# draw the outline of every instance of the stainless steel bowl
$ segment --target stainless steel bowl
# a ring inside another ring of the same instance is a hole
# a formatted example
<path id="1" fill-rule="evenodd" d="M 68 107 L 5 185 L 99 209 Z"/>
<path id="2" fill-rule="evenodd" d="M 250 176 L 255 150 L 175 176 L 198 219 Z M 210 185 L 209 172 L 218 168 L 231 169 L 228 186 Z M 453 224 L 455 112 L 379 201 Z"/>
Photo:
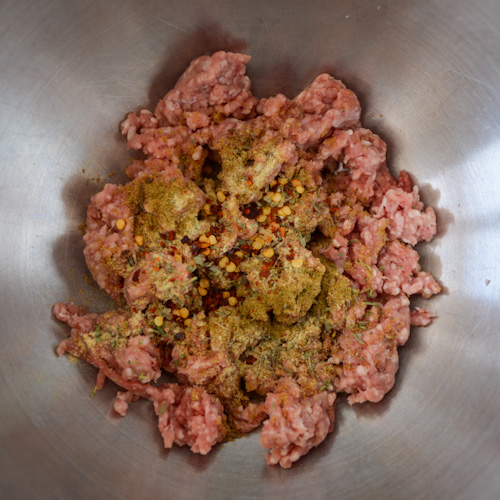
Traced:
<path id="1" fill-rule="evenodd" d="M 333 498 L 471 498 L 492 499 L 500 496 L 500 188 L 500 31 L 500 3 L 496 0 L 269 1 L 197 0 L 131 2 L 127 1 L 4 0 L 0 7 L 0 153 L 1 293 L 0 406 L 0 489 L 3 498 Z M 424 201 L 438 209 L 439 237 L 421 248 L 423 265 L 438 276 L 446 291 L 428 304 L 440 317 L 429 329 L 415 329 L 407 346 L 401 350 L 401 366 L 396 387 L 381 404 L 350 407 L 343 401 L 338 405 L 336 429 L 330 438 L 290 470 L 265 466 L 257 434 L 220 446 L 208 457 L 195 456 L 183 448 L 164 452 L 149 403 L 136 403 L 123 421 L 111 416 L 112 383 L 91 399 L 95 369 L 55 357 L 54 348 L 68 331 L 51 316 L 51 303 L 69 299 L 102 311 L 105 298 L 87 281 L 79 229 L 89 198 L 109 174 L 117 182 L 129 155 L 117 131 L 126 111 L 153 104 L 175 81 L 192 58 L 221 49 L 245 51 L 253 56 L 249 69 L 258 96 L 283 91 L 291 97 L 321 71 L 330 71 L 358 93 L 364 109 L 364 123 L 388 140 L 392 170 L 408 169 L 421 184 Z"/>

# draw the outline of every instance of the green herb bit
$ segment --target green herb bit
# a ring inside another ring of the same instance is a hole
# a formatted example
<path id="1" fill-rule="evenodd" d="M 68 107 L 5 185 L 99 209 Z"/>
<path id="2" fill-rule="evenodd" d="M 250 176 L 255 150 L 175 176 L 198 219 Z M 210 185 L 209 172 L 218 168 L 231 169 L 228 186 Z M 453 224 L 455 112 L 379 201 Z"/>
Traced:
<path id="1" fill-rule="evenodd" d="M 323 391 L 329 388 L 331 384 L 329 381 L 324 381 L 320 389 L 320 391 Z"/>
<path id="2" fill-rule="evenodd" d="M 360 338 L 358 334 L 354 333 L 353 334 L 353 335 L 357 340 L 359 342 L 362 344 L 365 344 L 365 342 Z"/>
<path id="3" fill-rule="evenodd" d="M 101 327 L 100 325 L 97 325 L 95 331 L 95 338 L 98 343 L 101 341 L 102 332 Z"/>
<path id="4" fill-rule="evenodd" d="M 165 331 L 164 328 L 160 327 L 156 327 L 158 326 L 154 325 L 153 328 L 154 331 L 162 337 L 166 337 L 167 336 L 169 332 Z"/>
<path id="5" fill-rule="evenodd" d="M 167 403 L 165 402 L 163 402 L 160 409 L 159 415 L 161 415 L 166 411 L 167 407 Z"/>
<path id="6" fill-rule="evenodd" d="M 195 256 L 193 259 L 198 265 L 203 266 L 205 262 L 205 259 L 201 256 L 197 255 L 199 256 Z"/>

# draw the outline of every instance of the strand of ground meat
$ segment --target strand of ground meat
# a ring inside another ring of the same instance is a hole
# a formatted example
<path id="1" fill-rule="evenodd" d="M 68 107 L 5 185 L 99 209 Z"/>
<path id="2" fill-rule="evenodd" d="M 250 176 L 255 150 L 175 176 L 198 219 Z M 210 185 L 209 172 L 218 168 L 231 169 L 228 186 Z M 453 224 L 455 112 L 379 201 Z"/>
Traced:
<path id="1" fill-rule="evenodd" d="M 261 435 L 261 443 L 264 448 L 270 448 L 269 453 L 266 457 L 266 462 L 271 465 L 278 464 L 285 468 L 289 467 L 302 456 L 306 454 L 314 447 L 319 445 L 333 429 L 334 419 L 334 411 L 333 404 L 336 397 L 335 393 L 329 392 L 322 392 L 311 397 L 302 397 L 300 389 L 296 382 L 289 378 L 284 378 L 279 383 L 275 391 L 267 395 L 265 403 L 265 410 L 270 417 L 264 423 Z"/>
<path id="2" fill-rule="evenodd" d="M 114 352 L 107 350 L 103 347 L 91 348 L 84 352 L 77 348 L 75 341 L 85 333 L 91 332 L 99 319 L 98 314 L 88 314 L 86 308 L 79 308 L 73 304 L 58 303 L 53 309 L 57 318 L 73 327 L 72 339 L 63 340 L 57 350 L 58 354 L 70 353 L 81 357 L 100 370 L 96 389 L 102 388 L 105 376 L 127 391 L 118 393 L 113 407 L 119 415 L 125 416 L 129 403 L 142 397 L 153 401 L 155 412 L 158 416 L 158 424 L 166 448 L 171 448 L 174 443 L 180 446 L 188 445 L 194 453 L 207 454 L 214 445 L 223 440 L 227 433 L 226 418 L 222 405 L 214 396 L 208 394 L 203 388 L 166 384 L 156 387 L 149 384 L 161 375 L 159 354 L 148 336 L 135 336 L 130 338 L 126 346 Z"/>

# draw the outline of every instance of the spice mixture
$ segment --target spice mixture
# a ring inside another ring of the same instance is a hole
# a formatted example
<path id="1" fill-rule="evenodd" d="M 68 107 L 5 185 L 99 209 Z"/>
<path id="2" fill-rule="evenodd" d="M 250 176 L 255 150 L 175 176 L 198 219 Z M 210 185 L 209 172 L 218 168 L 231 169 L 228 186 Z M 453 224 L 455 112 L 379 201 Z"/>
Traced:
<path id="1" fill-rule="evenodd" d="M 56 304 L 54 314 L 72 328 L 70 337 L 60 343 L 57 354 L 70 353 L 98 367 L 97 391 L 108 377 L 123 389 L 117 396 L 113 409 L 122 416 L 131 402 L 141 397 L 153 401 L 165 447 L 188 445 L 193 452 L 205 454 L 218 442 L 240 436 L 262 425 L 261 442 L 269 451 L 266 462 L 287 467 L 321 442 L 333 428 L 336 393 L 347 393 L 349 403 L 378 402 L 392 388 L 398 366 L 397 348 L 408 340 L 410 324 L 426 326 L 434 315 L 421 308 L 410 311 L 409 296 L 417 293 L 427 298 L 441 290 L 431 274 L 420 270 L 418 253 L 412 247 L 420 241 L 430 241 L 437 229 L 434 211 L 424 207 L 406 172 L 394 180 L 386 166 L 386 143 L 360 124 L 360 106 L 355 94 L 329 75 L 321 74 L 292 101 L 280 94 L 263 100 L 252 95 L 245 65 L 250 56 L 221 52 L 194 60 L 175 86 L 159 103 L 155 110 L 129 114 L 120 127 L 131 149 L 143 151 L 143 159 L 133 160 L 126 170 L 131 181 L 124 185 L 107 184 L 90 202 L 86 224 L 84 257 L 96 282 L 117 301 L 116 309 L 97 315 L 73 304 Z M 156 383 L 163 371 L 175 375 L 178 383 Z"/>

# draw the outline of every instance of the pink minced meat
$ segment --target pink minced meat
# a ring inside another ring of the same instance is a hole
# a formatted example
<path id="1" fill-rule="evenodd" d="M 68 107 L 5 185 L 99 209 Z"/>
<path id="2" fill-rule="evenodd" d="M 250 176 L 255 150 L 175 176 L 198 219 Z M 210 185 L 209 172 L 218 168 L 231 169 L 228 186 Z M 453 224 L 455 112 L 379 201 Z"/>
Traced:
<path id="1" fill-rule="evenodd" d="M 424 327 L 429 325 L 433 319 L 437 317 L 436 315 L 425 309 L 419 307 L 415 307 L 415 309 L 411 312 L 410 316 L 411 320 L 411 325 L 416 326 L 420 326 Z"/>
<path id="2" fill-rule="evenodd" d="M 117 413 L 122 417 L 126 415 L 128 408 L 130 403 L 139 399 L 139 396 L 130 391 L 123 392 L 119 391 L 113 404 L 113 410 Z"/>
<path id="3" fill-rule="evenodd" d="M 172 160 L 179 155 L 179 148 L 184 154 L 189 150 L 194 154 L 201 156 L 201 147 L 193 150 L 193 145 L 189 128 L 184 126 L 177 126 L 175 127 L 168 126 L 159 128 L 142 130 L 140 134 L 139 133 L 132 135 L 128 141 L 128 147 L 132 149 L 141 150 L 146 154 L 156 159 L 168 159 Z"/>
<path id="4" fill-rule="evenodd" d="M 190 383 L 203 385 L 217 377 L 222 371 L 222 370 L 230 365 L 227 354 L 223 352 L 214 352 L 208 351 L 206 352 L 193 355 L 188 357 L 185 367 L 179 367 L 176 371 L 180 374 L 186 376 Z M 172 358 L 175 362 L 177 359 L 177 353 L 175 347 L 172 353 Z"/>
<path id="5" fill-rule="evenodd" d="M 154 397 L 154 406 L 155 412 L 158 416 L 158 425 L 164 441 L 165 448 L 171 448 L 174 443 L 180 446 L 188 445 L 193 453 L 207 454 L 215 444 L 223 440 L 227 432 L 226 421 L 223 408 L 220 402 L 200 387 L 180 386 L 176 384 L 169 384 L 167 387 L 157 392 Z"/>
<path id="6" fill-rule="evenodd" d="M 249 403 L 246 407 L 240 406 L 235 409 L 232 414 L 233 418 L 233 424 L 236 430 L 245 434 L 250 432 L 259 427 L 267 417 L 264 403 Z"/>
<path id="7" fill-rule="evenodd" d="M 437 231 L 436 218 L 433 208 L 429 207 L 423 210 L 423 204 L 420 200 L 418 189 L 416 185 L 411 192 L 407 192 L 400 188 L 394 188 L 387 191 L 379 202 L 375 203 L 371 210 L 373 215 L 378 218 L 387 217 L 389 220 L 388 232 L 391 239 L 400 239 L 404 242 L 413 245 L 417 244 L 420 241 L 430 241 Z"/>
<path id="8" fill-rule="evenodd" d="M 229 116 L 234 116 L 240 119 L 251 113 L 257 101 L 250 92 L 250 80 L 246 74 L 246 64 L 251 57 L 243 54 L 228 53 L 220 51 L 210 56 L 202 56 L 192 61 L 188 68 L 180 78 L 173 89 L 158 103 L 154 114 L 160 121 L 164 120 L 172 125 L 179 125 L 183 118 L 195 128 L 209 124 L 204 117 L 210 117 L 216 112 Z"/>
<path id="9" fill-rule="evenodd" d="M 388 301 L 383 308 L 384 318 L 381 322 L 375 318 L 364 333 L 355 333 L 346 327 L 339 340 L 342 363 L 336 383 L 336 389 L 350 394 L 348 400 L 350 404 L 368 401 L 377 402 L 393 387 L 399 364 L 397 346 L 406 344 L 410 330 L 410 317 L 409 300 L 406 296 L 402 295 Z M 375 306 L 372 314 L 378 313 Z"/>
<path id="10" fill-rule="evenodd" d="M 106 259 L 112 258 L 125 260 L 121 255 L 138 246 L 134 241 L 134 218 L 130 208 L 126 205 L 123 193 L 119 186 L 111 184 L 106 184 L 103 190 L 92 197 L 87 213 L 84 254 L 87 265 L 94 279 L 100 287 L 110 294 L 113 298 L 118 299 L 122 292 L 121 287 L 123 278 L 106 264 Z M 116 221 L 122 218 L 126 224 L 124 229 L 120 231 L 116 228 Z"/>
<path id="11" fill-rule="evenodd" d="M 88 313 L 88 308 L 78 306 L 71 302 L 69 303 L 58 303 L 54 305 L 53 312 L 57 319 L 67 324 L 74 330 L 87 333 L 93 330 L 100 319 L 100 315 L 95 313 Z"/>
<path id="12" fill-rule="evenodd" d="M 318 155 L 321 159 L 326 160 L 330 157 L 337 161 L 342 161 L 351 171 L 351 179 L 350 188 L 367 200 L 372 200 L 374 196 L 374 190 L 375 182 L 379 169 L 385 165 L 386 157 L 386 143 L 368 129 L 360 128 L 356 130 L 337 130 L 333 133 L 332 137 L 325 140 L 320 147 Z"/>
<path id="13" fill-rule="evenodd" d="M 127 346 L 122 349 L 117 351 L 115 356 L 118 368 L 121 372 L 121 376 L 127 380 L 139 380 L 141 383 L 146 384 L 159 378 L 161 374 L 160 363 L 160 357 L 157 349 L 153 344 L 148 336 L 135 336 L 129 340 Z"/>
<path id="14" fill-rule="evenodd" d="M 160 377 L 162 360 L 158 349 L 152 342 L 150 337 L 145 335 L 132 335 L 128 337 L 124 346 L 115 350 L 105 342 L 93 340 L 97 338 L 92 335 L 86 337 L 94 331 L 98 325 L 104 329 L 118 325 L 127 319 L 123 313 L 117 312 L 112 315 L 87 314 L 86 308 L 79 308 L 72 303 L 68 304 L 59 303 L 54 306 L 54 313 L 57 318 L 71 326 L 71 337 L 62 341 L 57 349 L 57 354 L 71 353 L 84 359 L 100 369 L 98 385 L 98 390 L 102 387 L 105 377 L 109 378 L 128 390 L 139 389 L 139 393 L 143 390 L 142 386 L 148 385 L 151 381 L 155 381 Z"/>
<path id="15" fill-rule="evenodd" d="M 408 340 L 410 325 L 427 326 L 436 315 L 418 307 L 410 312 L 408 295 L 419 294 L 426 298 L 442 290 L 434 278 L 420 269 L 418 253 L 411 247 L 421 241 L 429 241 L 436 233 L 435 211 L 424 206 L 408 174 L 402 171 L 396 181 L 386 166 L 386 145 L 381 138 L 361 126 L 359 100 L 341 81 L 322 73 L 293 100 L 281 94 L 260 100 L 252 95 L 246 69 L 248 55 L 220 52 L 193 60 L 172 90 L 158 104 L 154 112 L 145 109 L 128 115 L 120 126 L 129 148 L 143 152 L 144 158 L 133 160 L 125 172 L 134 180 L 152 174 L 165 180 L 190 179 L 202 187 L 205 167 L 218 160 L 221 149 L 234 135 L 251 136 L 259 147 L 273 142 L 279 162 L 269 162 L 260 148 L 253 148 L 245 171 L 254 191 L 223 174 L 218 180 L 227 200 L 220 206 L 228 227 L 210 250 L 213 260 L 231 252 L 240 239 L 249 240 L 261 229 L 256 219 L 246 217 L 240 204 L 258 200 L 279 173 L 289 180 L 301 174 L 308 176 L 301 204 L 295 204 L 293 216 L 311 230 L 318 227 L 325 237 L 318 251 L 332 262 L 355 290 L 356 300 L 346 302 L 344 319 L 334 339 L 322 344 L 331 357 L 315 365 L 335 365 L 329 391 L 320 391 L 316 379 L 301 375 L 295 380 L 274 375 L 265 402 L 251 403 L 247 394 L 239 400 L 227 378 L 240 376 L 228 352 L 210 350 L 205 312 L 195 312 L 181 337 L 172 345 L 155 335 L 147 308 L 157 300 L 168 308 L 181 307 L 193 287 L 187 261 L 178 262 L 168 252 L 149 250 L 132 271 L 129 257 L 140 250 L 134 239 L 134 215 L 126 204 L 121 187 L 109 184 L 92 199 L 88 210 L 84 252 L 89 269 L 100 287 L 129 306 L 100 316 L 71 304 L 56 304 L 54 314 L 72 328 L 70 338 L 60 342 L 57 354 L 72 353 L 99 368 L 96 390 L 109 378 L 122 388 L 114 403 L 115 412 L 124 416 L 130 403 L 141 397 L 152 400 L 166 448 L 187 445 L 196 453 L 205 454 L 228 434 L 225 411 L 230 417 L 232 431 L 248 433 L 265 421 L 260 442 L 270 451 L 266 462 L 287 467 L 324 440 L 333 427 L 335 391 L 348 393 L 350 403 L 380 400 L 393 386 L 398 366 L 398 348 Z M 292 253 L 308 267 L 320 261 L 298 242 Z M 163 367 L 191 386 L 174 384 L 154 385 Z M 294 373 L 286 358 L 280 366 L 287 373 Z M 115 228 L 118 218 L 126 222 L 122 231 Z M 315 206 L 320 201 L 330 209 L 322 211 Z M 206 195 L 200 190 L 200 209 Z M 287 196 L 296 196 L 288 186 Z M 118 328 L 127 323 L 127 333 Z"/>
<path id="16" fill-rule="evenodd" d="M 345 88 L 343 83 L 326 74 L 322 74 L 317 77 L 312 84 L 291 101 L 281 94 L 260 101 L 257 110 L 265 117 L 267 122 L 283 136 L 301 147 L 315 145 L 330 134 L 336 128 L 347 128 L 353 126 L 359 121 L 361 109 L 358 99 L 353 92 Z"/>
<path id="17" fill-rule="evenodd" d="M 140 178 L 142 176 L 157 172 L 161 172 L 164 180 L 166 183 L 174 179 L 183 177 L 183 172 L 168 159 L 163 159 L 149 158 L 145 160 L 132 160 L 128 167 L 126 169 L 126 174 L 132 179 Z"/>
<path id="18" fill-rule="evenodd" d="M 301 397 L 300 388 L 293 379 L 286 378 L 281 380 L 275 391 L 266 395 L 265 408 L 270 418 L 264 422 L 261 437 L 261 443 L 264 448 L 270 448 L 269 453 L 266 457 L 266 462 L 271 465 L 280 464 L 283 468 L 288 468 L 302 456 L 306 454 L 314 447 L 319 445 L 333 429 L 334 419 L 334 411 L 333 404 L 336 397 L 335 393 L 327 392 L 322 392 L 311 397 Z"/>
<path id="19" fill-rule="evenodd" d="M 383 289 L 385 293 L 392 295 L 399 295 L 401 291 L 408 295 L 421 294 L 424 298 L 428 298 L 440 292 L 441 288 L 432 276 L 427 272 L 422 272 L 418 263 L 419 259 L 418 253 L 411 247 L 403 244 L 398 241 L 393 241 L 382 250 L 378 263 L 379 269 L 382 269 L 384 280 Z"/>

